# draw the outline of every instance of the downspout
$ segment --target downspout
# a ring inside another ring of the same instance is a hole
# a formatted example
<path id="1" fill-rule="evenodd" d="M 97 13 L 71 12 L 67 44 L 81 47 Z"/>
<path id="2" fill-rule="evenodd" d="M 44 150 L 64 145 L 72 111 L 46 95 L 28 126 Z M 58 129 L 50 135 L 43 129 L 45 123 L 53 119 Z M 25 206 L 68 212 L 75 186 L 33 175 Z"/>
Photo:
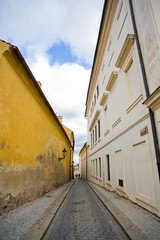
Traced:
<path id="1" fill-rule="evenodd" d="M 139 39 L 136 23 L 134 13 L 132 2 L 132 0 L 129 0 L 129 4 L 131 15 L 132 22 L 135 35 L 136 42 L 138 51 L 138 55 L 139 57 L 142 74 L 144 85 L 146 95 L 147 99 L 150 95 L 147 78 L 145 68 L 140 44 Z M 158 139 L 156 127 L 154 114 L 152 110 L 149 107 L 149 113 L 151 124 L 153 136 L 154 145 L 156 158 L 156 162 L 158 170 L 159 180 L 160 182 L 160 155 Z"/>
<path id="2" fill-rule="evenodd" d="M 87 179 L 87 143 L 86 145 L 86 181 Z"/>

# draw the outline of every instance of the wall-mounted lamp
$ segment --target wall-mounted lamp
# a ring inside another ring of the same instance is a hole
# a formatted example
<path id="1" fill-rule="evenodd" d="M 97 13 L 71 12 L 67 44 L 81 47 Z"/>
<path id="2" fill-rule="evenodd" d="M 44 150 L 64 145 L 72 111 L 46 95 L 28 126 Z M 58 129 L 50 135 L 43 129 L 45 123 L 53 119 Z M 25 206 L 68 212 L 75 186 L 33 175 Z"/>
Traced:
<path id="1" fill-rule="evenodd" d="M 72 165 L 69 167 L 73 167 L 74 169 L 74 161 L 72 161 Z"/>
<path id="2" fill-rule="evenodd" d="M 63 158 L 60 158 L 59 156 L 58 161 L 59 161 L 63 160 L 65 157 L 67 152 L 65 148 L 64 149 L 62 152 L 63 154 Z"/>

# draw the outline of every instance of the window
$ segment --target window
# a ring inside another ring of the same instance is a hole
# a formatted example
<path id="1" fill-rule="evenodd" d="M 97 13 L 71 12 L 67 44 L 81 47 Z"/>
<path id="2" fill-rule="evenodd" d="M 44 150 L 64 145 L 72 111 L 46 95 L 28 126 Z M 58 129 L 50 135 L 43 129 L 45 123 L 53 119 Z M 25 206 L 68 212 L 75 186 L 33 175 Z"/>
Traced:
<path id="1" fill-rule="evenodd" d="M 93 131 L 93 135 L 92 133 L 93 139 L 93 145 L 94 143 L 94 129 Z"/>
<path id="2" fill-rule="evenodd" d="M 97 126 L 95 126 L 95 143 L 97 140 Z"/>
<path id="3" fill-rule="evenodd" d="M 95 175 L 95 161 L 93 159 L 93 175 Z"/>
<path id="4" fill-rule="evenodd" d="M 105 132 L 109 129 L 108 126 L 108 114 L 107 105 L 104 110 L 104 116 L 105 128 Z"/>
<path id="5" fill-rule="evenodd" d="M 107 161 L 107 180 L 110 181 L 110 162 L 109 155 L 106 155 Z"/>
<path id="6" fill-rule="evenodd" d="M 97 159 L 95 160 L 96 162 L 96 176 L 98 176 L 98 168 L 97 163 Z"/>
<path id="7" fill-rule="evenodd" d="M 90 108 L 90 118 L 92 115 L 92 108 Z"/>
<path id="8" fill-rule="evenodd" d="M 97 99 L 99 95 L 99 85 L 97 85 Z"/>
<path id="9" fill-rule="evenodd" d="M 93 167 L 93 165 L 92 167 L 93 163 L 91 159 L 91 173 L 92 175 Z"/>
<path id="10" fill-rule="evenodd" d="M 137 97 L 137 80 L 136 80 L 137 78 L 134 65 L 133 62 L 132 58 L 131 61 L 128 67 L 125 72 L 126 74 L 127 85 L 128 89 L 127 89 L 129 101 L 130 105 Z"/>
<path id="11" fill-rule="evenodd" d="M 100 120 L 98 120 L 98 138 L 100 138 Z"/>
<path id="12" fill-rule="evenodd" d="M 129 57 L 125 67 L 124 71 L 126 82 L 126 89 L 128 97 L 128 107 L 126 110 L 127 113 L 129 113 L 140 101 L 143 97 L 143 95 L 141 92 L 140 84 L 139 81 L 139 70 L 137 64 L 136 66 L 136 62 L 135 55 L 133 49 L 132 50 Z"/>
<path id="13" fill-rule="evenodd" d="M 94 110 L 94 105 L 92 101 L 92 113 Z"/>
<path id="14" fill-rule="evenodd" d="M 91 134 L 91 148 L 92 146 L 92 132 Z"/>
<path id="15" fill-rule="evenodd" d="M 101 158 L 99 158 L 99 177 L 101 177 Z"/>
<path id="16" fill-rule="evenodd" d="M 119 117 L 120 114 L 119 113 L 120 109 L 121 99 L 119 96 L 119 91 L 118 80 L 115 80 L 114 84 L 111 89 L 110 92 L 110 96 L 112 100 L 110 104 L 110 110 L 112 113 L 111 115 L 110 113 L 111 123 L 114 124 L 116 122 Z"/>
<path id="17" fill-rule="evenodd" d="M 94 104 L 96 104 L 96 95 L 94 95 Z"/>

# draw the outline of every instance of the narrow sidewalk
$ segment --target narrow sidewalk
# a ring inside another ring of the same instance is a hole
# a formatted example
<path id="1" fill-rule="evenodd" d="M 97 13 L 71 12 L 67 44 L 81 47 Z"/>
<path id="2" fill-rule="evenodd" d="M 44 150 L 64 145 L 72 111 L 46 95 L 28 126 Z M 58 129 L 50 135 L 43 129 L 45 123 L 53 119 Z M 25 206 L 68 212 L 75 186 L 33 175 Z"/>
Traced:
<path id="1" fill-rule="evenodd" d="M 34 201 L 20 207 L 16 209 L 1 217 L 0 218 L 0 240 L 37 240 L 41 239 L 41 238 L 48 227 L 65 198 L 70 190 L 75 180 L 72 181 L 48 193 L 44 196 Z"/>
<path id="2" fill-rule="evenodd" d="M 122 197 L 115 193 L 113 193 L 91 182 L 87 181 L 87 182 L 96 194 L 101 201 L 111 213 L 120 224 L 127 233 L 130 238 L 134 240 L 154 240 L 159 240 L 160 238 L 160 218 L 151 213 L 137 205 L 133 203 L 129 200 Z"/>

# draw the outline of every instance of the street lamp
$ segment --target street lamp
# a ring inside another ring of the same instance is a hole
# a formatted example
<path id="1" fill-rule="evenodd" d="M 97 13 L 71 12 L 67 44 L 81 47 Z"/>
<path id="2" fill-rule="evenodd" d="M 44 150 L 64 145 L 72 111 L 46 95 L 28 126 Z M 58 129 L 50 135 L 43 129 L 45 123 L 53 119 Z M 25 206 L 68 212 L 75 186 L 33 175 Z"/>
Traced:
<path id="1" fill-rule="evenodd" d="M 58 161 L 59 161 L 63 160 L 65 157 L 67 152 L 65 148 L 64 149 L 62 152 L 63 154 L 63 158 L 60 158 L 59 156 Z"/>

